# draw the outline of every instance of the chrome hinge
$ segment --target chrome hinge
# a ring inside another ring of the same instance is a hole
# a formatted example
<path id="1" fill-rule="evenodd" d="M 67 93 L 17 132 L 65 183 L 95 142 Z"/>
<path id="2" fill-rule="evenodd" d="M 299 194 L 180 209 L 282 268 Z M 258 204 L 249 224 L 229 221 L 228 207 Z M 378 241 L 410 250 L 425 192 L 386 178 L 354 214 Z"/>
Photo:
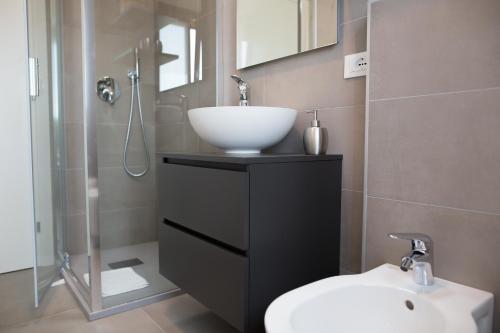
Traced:
<path id="1" fill-rule="evenodd" d="M 70 267 L 70 255 L 66 252 L 64 252 L 64 260 L 63 264 L 65 267 L 65 268 L 69 269 Z"/>
<path id="2" fill-rule="evenodd" d="M 41 222 L 37 221 L 36 224 L 36 229 L 37 233 L 40 233 L 41 231 Z"/>
<path id="3" fill-rule="evenodd" d="M 30 57 L 29 60 L 29 91 L 31 99 L 36 99 L 36 97 L 38 97 L 40 93 L 39 88 L 39 62 L 38 58 Z"/>

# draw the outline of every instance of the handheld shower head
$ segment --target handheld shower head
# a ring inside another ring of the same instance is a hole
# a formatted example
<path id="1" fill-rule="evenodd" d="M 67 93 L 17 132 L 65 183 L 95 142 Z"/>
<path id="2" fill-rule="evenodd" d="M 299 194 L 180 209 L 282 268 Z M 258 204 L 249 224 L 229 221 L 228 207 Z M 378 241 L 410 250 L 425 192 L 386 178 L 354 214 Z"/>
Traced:
<path id="1" fill-rule="evenodd" d="M 128 76 L 130 80 L 134 80 L 137 81 L 140 79 L 140 75 L 139 56 L 139 50 L 138 48 L 134 48 L 133 50 L 134 56 L 134 68 L 130 69 L 128 73 Z"/>

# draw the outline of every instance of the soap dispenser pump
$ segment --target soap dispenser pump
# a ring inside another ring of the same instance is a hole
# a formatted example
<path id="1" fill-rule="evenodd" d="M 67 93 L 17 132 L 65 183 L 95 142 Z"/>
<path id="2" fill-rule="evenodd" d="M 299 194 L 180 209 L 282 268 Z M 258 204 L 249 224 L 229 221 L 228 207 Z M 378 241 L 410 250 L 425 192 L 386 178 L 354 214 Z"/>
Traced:
<path id="1" fill-rule="evenodd" d="M 318 119 L 318 110 L 313 110 L 306 113 L 314 113 L 314 120 L 311 121 L 311 126 L 305 129 L 303 138 L 304 144 L 305 153 L 309 155 L 321 155 L 327 153 L 328 143 L 328 132 L 326 128 L 320 128 L 320 122 Z"/>

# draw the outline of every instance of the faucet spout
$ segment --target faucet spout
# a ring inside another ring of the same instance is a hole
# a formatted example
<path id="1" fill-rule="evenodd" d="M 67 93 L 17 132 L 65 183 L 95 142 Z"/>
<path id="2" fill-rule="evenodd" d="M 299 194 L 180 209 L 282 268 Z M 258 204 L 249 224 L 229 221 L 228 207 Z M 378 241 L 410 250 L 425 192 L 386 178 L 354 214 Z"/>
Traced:
<path id="1" fill-rule="evenodd" d="M 413 269 L 413 276 L 416 283 L 420 285 L 428 286 L 433 284 L 432 266 L 433 262 L 433 252 L 432 254 L 433 244 L 432 239 L 428 236 L 423 234 L 407 233 L 392 233 L 387 236 L 392 239 L 402 239 L 411 241 L 412 247 L 410 252 L 401 258 L 400 269 L 406 272 L 411 269 Z"/>
<path id="2" fill-rule="evenodd" d="M 413 259 L 409 256 L 405 256 L 401 258 L 401 262 L 400 267 L 401 270 L 406 272 L 412 267 L 413 263 Z"/>
<path id="3" fill-rule="evenodd" d="M 231 75 L 231 78 L 237 83 L 239 91 L 240 96 L 239 101 L 239 105 L 242 106 L 249 106 L 249 97 L 248 99 L 249 86 L 247 82 L 246 82 L 240 77 L 236 75 Z"/>

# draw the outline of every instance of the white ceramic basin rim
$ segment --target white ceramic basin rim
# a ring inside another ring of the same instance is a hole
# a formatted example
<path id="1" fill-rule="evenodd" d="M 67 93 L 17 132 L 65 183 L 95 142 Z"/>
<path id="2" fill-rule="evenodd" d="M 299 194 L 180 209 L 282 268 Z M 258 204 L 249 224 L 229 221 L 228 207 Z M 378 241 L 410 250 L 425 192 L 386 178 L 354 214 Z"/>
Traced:
<path id="1" fill-rule="evenodd" d="M 402 272 L 397 266 L 386 264 L 363 274 L 339 276 L 318 281 L 291 291 L 277 298 L 269 307 L 265 316 L 266 333 L 348 333 L 366 332 L 375 333 L 419 333 L 423 332 L 436 333 L 491 333 L 493 314 L 493 294 L 437 278 L 433 287 L 424 287 L 416 285 L 413 281 L 411 273 Z"/>
<path id="2" fill-rule="evenodd" d="M 193 109 L 188 111 L 189 120 L 196 133 L 205 141 L 219 148 L 223 149 L 228 153 L 238 153 L 242 154 L 253 153 L 258 153 L 263 149 L 267 148 L 276 144 L 286 136 L 293 126 L 295 121 L 297 112 L 294 109 L 273 107 L 251 106 L 242 107 L 238 106 L 225 106 L 221 107 L 210 107 Z"/>

